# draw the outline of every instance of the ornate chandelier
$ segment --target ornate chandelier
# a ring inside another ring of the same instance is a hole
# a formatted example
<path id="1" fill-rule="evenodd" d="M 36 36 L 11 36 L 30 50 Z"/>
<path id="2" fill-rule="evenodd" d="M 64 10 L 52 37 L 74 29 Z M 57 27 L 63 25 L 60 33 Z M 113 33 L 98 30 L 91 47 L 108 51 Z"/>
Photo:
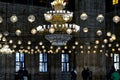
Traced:
<path id="1" fill-rule="evenodd" d="M 73 37 L 71 35 L 67 34 L 49 34 L 44 37 L 48 40 L 53 44 L 51 45 L 58 46 L 66 45 L 67 41 L 68 41 Z"/>
<path id="2" fill-rule="evenodd" d="M 55 1 L 51 2 L 51 5 L 54 10 L 46 11 L 48 12 L 44 13 L 44 17 L 46 21 L 51 23 L 52 24 L 48 25 L 39 26 L 35 29 L 40 32 L 48 32 L 52 34 L 45 35 L 45 38 L 50 41 L 52 45 L 60 46 L 61 44 L 61 46 L 66 44 L 68 40 L 70 40 L 72 37 L 73 36 L 69 34 L 71 34 L 79 31 L 80 30 L 80 26 L 79 26 L 75 24 L 70 24 L 68 23 L 72 20 L 73 16 L 73 12 L 68 11 L 64 10 L 65 6 L 66 6 L 66 2 L 63 1 L 65 0 L 53 0 Z"/>
<path id="3" fill-rule="evenodd" d="M 47 31 L 50 33 L 54 33 L 56 30 L 56 32 L 61 31 L 61 32 L 66 31 L 67 34 L 70 34 L 74 32 L 78 32 L 80 30 L 80 26 L 79 26 L 75 24 L 71 24 L 67 23 L 70 22 L 72 20 L 73 16 L 73 12 L 67 11 L 62 9 L 64 9 L 66 5 L 66 1 L 65 3 L 64 0 L 53 0 L 55 1 L 51 2 L 51 5 L 54 10 L 47 11 L 44 15 L 44 17 L 46 21 L 51 23 L 51 25 L 47 25 L 39 26 L 35 29 L 38 29 L 36 30 L 40 32 Z"/>

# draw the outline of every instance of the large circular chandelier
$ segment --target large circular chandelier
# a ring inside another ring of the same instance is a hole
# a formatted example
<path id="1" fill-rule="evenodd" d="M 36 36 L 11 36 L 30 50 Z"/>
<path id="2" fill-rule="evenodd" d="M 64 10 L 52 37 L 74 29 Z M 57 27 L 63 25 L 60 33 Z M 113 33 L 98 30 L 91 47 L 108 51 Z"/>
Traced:
<path id="1" fill-rule="evenodd" d="M 73 12 L 72 12 L 65 10 L 64 9 L 66 5 L 66 1 L 65 3 L 64 0 L 53 0 L 55 1 L 51 2 L 51 5 L 54 10 L 46 11 L 48 12 L 44 13 L 44 17 L 46 21 L 52 23 L 49 25 L 42 25 L 41 27 L 41 25 L 36 28 L 37 31 L 40 32 L 46 32 L 51 33 L 46 35 L 45 34 L 45 38 L 49 41 L 50 41 L 52 45 L 57 46 L 59 46 L 66 45 L 67 41 L 71 39 L 72 38 L 72 34 L 71 36 L 70 34 L 78 32 L 80 30 L 80 26 L 79 26 L 75 24 L 70 24 L 68 23 L 72 20 L 73 16 Z"/>
<path id="2" fill-rule="evenodd" d="M 64 0 L 53 0 L 55 1 L 51 2 L 51 5 L 54 10 L 46 11 L 48 12 L 44 13 L 44 17 L 46 21 L 52 23 L 49 25 L 45 25 L 39 26 L 35 29 L 37 29 L 37 31 L 41 32 L 46 31 L 50 33 L 59 32 L 59 31 L 62 32 L 66 32 L 68 34 L 75 33 L 73 32 L 78 32 L 80 30 L 80 26 L 79 26 L 75 24 L 71 24 L 67 23 L 70 22 L 72 20 L 73 16 L 73 12 L 72 12 L 65 10 L 64 9 L 66 5 L 66 1 L 65 3 Z"/>

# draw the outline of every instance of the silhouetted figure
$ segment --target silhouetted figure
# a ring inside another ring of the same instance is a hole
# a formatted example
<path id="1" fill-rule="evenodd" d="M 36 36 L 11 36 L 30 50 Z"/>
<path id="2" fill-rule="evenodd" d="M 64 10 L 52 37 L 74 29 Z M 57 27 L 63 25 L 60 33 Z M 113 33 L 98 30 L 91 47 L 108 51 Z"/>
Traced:
<path id="1" fill-rule="evenodd" d="M 88 69 L 87 68 L 88 72 L 88 80 L 92 80 L 92 71 Z"/>
<path id="2" fill-rule="evenodd" d="M 18 72 L 18 80 L 23 80 L 23 69 L 21 67 L 20 70 Z"/>
<path id="3" fill-rule="evenodd" d="M 84 67 L 82 72 L 82 76 L 83 80 L 88 80 L 89 78 L 89 69 L 85 67 Z"/>
<path id="4" fill-rule="evenodd" d="M 71 80 L 76 80 L 77 76 L 77 74 L 75 70 L 72 70 L 71 73 Z"/>
<path id="5" fill-rule="evenodd" d="M 111 76 L 111 80 L 120 80 L 120 75 L 118 71 L 114 71 L 116 72 L 113 72 Z"/>
<path id="6" fill-rule="evenodd" d="M 115 67 L 113 65 L 107 75 L 107 79 L 109 80 L 113 80 L 111 79 L 112 73 L 116 72 L 115 71 Z"/>
<path id="7" fill-rule="evenodd" d="M 28 80 L 28 72 L 25 68 L 23 71 L 23 80 Z"/>

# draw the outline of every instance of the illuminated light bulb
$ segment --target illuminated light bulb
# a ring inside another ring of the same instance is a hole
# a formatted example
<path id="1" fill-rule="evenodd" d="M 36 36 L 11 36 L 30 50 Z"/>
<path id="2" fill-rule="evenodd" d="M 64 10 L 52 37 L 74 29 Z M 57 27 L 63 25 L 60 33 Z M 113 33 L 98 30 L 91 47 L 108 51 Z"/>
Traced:
<path id="1" fill-rule="evenodd" d="M 111 38 L 109 38 L 109 41 L 111 42 L 115 41 Z"/>
<path id="2" fill-rule="evenodd" d="M 60 47 L 56 48 L 59 50 L 62 48 Z"/>
<path id="3" fill-rule="evenodd" d="M 115 50 L 113 47 L 112 49 L 113 53 Z"/>
<path id="4" fill-rule="evenodd" d="M 28 41 L 27 44 L 30 45 L 31 45 L 31 41 Z"/>
<path id="5" fill-rule="evenodd" d="M 13 44 L 13 48 L 16 48 L 18 46 L 14 45 Z"/>
<path id="6" fill-rule="evenodd" d="M 93 53 L 96 53 L 96 50 L 94 50 Z"/>
<path id="7" fill-rule="evenodd" d="M 28 21 L 32 23 L 33 22 L 35 21 L 35 16 L 33 15 L 29 15 L 28 17 Z"/>
<path id="8" fill-rule="evenodd" d="M 84 11 L 80 16 L 81 20 L 87 20 L 88 16 Z"/>
<path id="9" fill-rule="evenodd" d="M 39 26 L 35 29 L 40 32 L 44 31 L 44 28 L 41 26 Z"/>
<path id="10" fill-rule="evenodd" d="M 46 53 L 46 49 L 44 49 L 43 52 Z"/>
<path id="11" fill-rule="evenodd" d="M 65 53 L 64 49 L 63 51 L 62 49 L 62 53 Z"/>
<path id="12" fill-rule="evenodd" d="M 88 49 L 91 49 L 91 46 L 88 46 Z"/>
<path id="13" fill-rule="evenodd" d="M 70 51 L 69 49 L 69 53 L 72 53 L 71 49 Z"/>
<path id="14" fill-rule="evenodd" d="M 17 29 L 16 32 L 15 32 L 17 36 L 20 36 L 21 34 L 21 30 Z"/>
<path id="15" fill-rule="evenodd" d="M 106 39 L 105 38 L 103 42 L 105 43 L 108 43 L 108 40 Z"/>
<path id="16" fill-rule="evenodd" d="M 32 48 L 29 46 L 27 46 L 27 49 L 30 50 Z"/>
<path id="17" fill-rule="evenodd" d="M 70 16 L 66 14 L 64 15 L 63 16 L 63 20 L 65 21 L 69 21 L 70 20 Z"/>
<path id="18" fill-rule="evenodd" d="M 110 56 L 113 57 L 113 53 L 111 53 Z"/>
<path id="19" fill-rule="evenodd" d="M 86 26 L 84 29 L 83 27 L 83 32 L 87 33 L 88 32 L 88 28 Z"/>
<path id="20" fill-rule="evenodd" d="M 99 30 L 96 32 L 98 36 L 101 36 L 102 35 L 102 31 L 100 30 Z"/>
<path id="21" fill-rule="evenodd" d="M 101 54 L 103 51 L 104 50 L 100 50 Z"/>
<path id="22" fill-rule="evenodd" d="M 4 38 L 3 36 L 2 41 L 5 42 L 6 40 L 5 36 Z"/>
<path id="23" fill-rule="evenodd" d="M 12 44 L 13 42 L 13 40 L 9 40 L 9 43 Z"/>
<path id="24" fill-rule="evenodd" d="M 0 23 L 4 22 L 3 21 L 3 18 L 0 16 Z"/>
<path id="25" fill-rule="evenodd" d="M 105 54 L 108 58 L 108 53 L 106 53 Z"/>
<path id="26" fill-rule="evenodd" d="M 71 47 L 74 49 L 77 47 L 73 46 Z"/>
<path id="27" fill-rule="evenodd" d="M 72 33 L 72 29 L 70 28 L 69 28 L 66 30 L 67 34 L 71 34 Z"/>
<path id="28" fill-rule="evenodd" d="M 116 40 L 116 35 L 114 34 L 112 34 L 111 37 L 113 40 Z"/>
<path id="29" fill-rule="evenodd" d="M 107 36 L 110 37 L 111 36 L 111 32 L 107 32 Z"/>
<path id="30" fill-rule="evenodd" d="M 10 18 L 10 21 L 14 23 L 18 21 L 18 19 L 16 15 L 12 15 Z"/>
<path id="31" fill-rule="evenodd" d="M 88 49 L 87 53 L 90 54 L 90 51 Z"/>
<path id="32" fill-rule="evenodd" d="M 21 40 L 18 40 L 18 43 L 19 45 L 23 43 L 22 42 Z"/>
<path id="33" fill-rule="evenodd" d="M 38 49 L 38 46 L 35 46 L 35 49 Z"/>
<path id="34" fill-rule="evenodd" d="M 108 44 L 108 47 L 112 47 L 112 44 Z"/>
<path id="35" fill-rule="evenodd" d="M 84 53 L 84 51 L 81 51 L 81 53 Z"/>
<path id="36" fill-rule="evenodd" d="M 101 14 L 99 14 L 96 19 L 97 21 L 101 23 L 102 22 L 104 21 L 104 16 Z"/>
<path id="37" fill-rule="evenodd" d="M 52 26 L 49 30 L 50 33 L 54 33 L 55 31 L 55 30 Z"/>
<path id="38" fill-rule="evenodd" d="M 76 40 L 75 43 L 75 45 L 78 45 L 79 44 Z"/>
<path id="39" fill-rule="evenodd" d="M 31 31 L 31 32 L 34 36 L 37 32 L 37 30 L 33 28 Z"/>
<path id="40" fill-rule="evenodd" d="M 83 49 L 83 46 L 81 44 L 80 48 Z"/>
<path id="41" fill-rule="evenodd" d="M 118 48 L 118 51 L 120 51 L 120 48 Z"/>
<path id="42" fill-rule="evenodd" d="M 98 44 L 100 43 L 99 40 L 96 40 L 95 43 Z"/>
<path id="43" fill-rule="evenodd" d="M 39 45 L 43 45 L 43 42 L 39 42 Z"/>
<path id="44" fill-rule="evenodd" d="M 119 47 L 119 44 L 117 42 L 116 47 Z"/>
<path id="45" fill-rule="evenodd" d="M 93 47 L 97 49 L 99 47 L 97 45 Z"/>
<path id="46" fill-rule="evenodd" d="M 46 46 L 42 46 L 42 49 L 46 48 L 44 47 Z"/>
<path id="47" fill-rule="evenodd" d="M 50 46 L 50 49 L 53 49 L 53 46 Z"/>
<path id="48" fill-rule="evenodd" d="M 28 50 L 24 50 L 25 53 L 28 53 Z"/>
<path id="49" fill-rule="evenodd" d="M 103 48 L 106 46 L 104 45 L 100 46 Z"/>
<path id="50" fill-rule="evenodd" d="M 8 30 L 7 32 L 6 30 L 3 34 L 5 35 L 3 36 L 8 36 L 9 34 Z"/>
<path id="51" fill-rule="evenodd" d="M 52 19 L 52 14 L 44 14 L 44 17 L 46 21 L 48 21 Z"/>
<path id="52" fill-rule="evenodd" d="M 113 18 L 113 22 L 118 23 L 120 21 L 120 17 L 118 16 L 114 16 Z"/>
<path id="53" fill-rule="evenodd" d="M 67 46 L 65 46 L 64 49 L 67 49 Z"/>
<path id="54" fill-rule="evenodd" d="M 34 52 L 34 49 L 31 49 L 31 52 Z"/>

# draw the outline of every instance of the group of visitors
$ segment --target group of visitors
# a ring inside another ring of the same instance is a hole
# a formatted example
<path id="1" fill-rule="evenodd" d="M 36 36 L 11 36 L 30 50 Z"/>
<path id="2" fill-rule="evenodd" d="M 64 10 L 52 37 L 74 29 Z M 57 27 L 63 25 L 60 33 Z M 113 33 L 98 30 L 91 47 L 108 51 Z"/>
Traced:
<path id="1" fill-rule="evenodd" d="M 84 67 L 81 74 L 83 79 L 84 80 L 92 80 L 92 71 L 90 71 L 88 67 Z M 71 73 L 71 80 L 77 80 L 77 72 L 74 70 L 72 70 Z"/>
<path id="2" fill-rule="evenodd" d="M 88 67 L 84 67 L 82 72 L 82 76 L 83 80 L 92 80 L 92 71 L 90 71 Z"/>

